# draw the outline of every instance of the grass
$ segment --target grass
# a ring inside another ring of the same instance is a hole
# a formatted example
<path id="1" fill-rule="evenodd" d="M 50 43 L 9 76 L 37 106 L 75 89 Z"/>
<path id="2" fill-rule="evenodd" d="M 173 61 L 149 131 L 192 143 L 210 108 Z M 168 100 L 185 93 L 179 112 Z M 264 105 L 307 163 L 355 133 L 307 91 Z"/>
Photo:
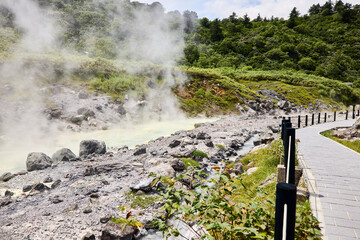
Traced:
<path id="1" fill-rule="evenodd" d="M 200 163 L 192 159 L 188 158 L 183 158 L 181 159 L 185 165 L 185 169 L 186 169 L 190 166 L 194 168 L 198 168 L 200 164 Z"/>
<path id="2" fill-rule="evenodd" d="M 127 199 L 131 201 L 130 207 L 133 208 L 140 208 L 144 209 L 148 207 L 149 205 L 162 200 L 163 199 L 159 196 L 155 195 L 144 195 L 146 194 L 140 195 L 136 195 L 136 194 L 132 192 L 128 192 L 126 195 Z"/>
<path id="3" fill-rule="evenodd" d="M 241 201 L 256 201 L 265 203 L 269 211 L 275 212 L 275 202 L 276 186 L 277 182 L 276 179 L 264 186 L 260 192 L 257 190 L 261 182 L 262 182 L 269 176 L 274 173 L 277 174 L 277 166 L 280 162 L 282 156 L 283 148 L 281 140 L 276 140 L 268 146 L 268 147 L 249 154 L 243 158 L 241 162 L 244 164 L 244 169 L 247 169 L 247 165 L 251 162 L 256 167 L 258 167 L 257 171 L 250 175 L 242 174 L 242 180 L 235 182 L 239 187 L 237 191 L 232 195 L 234 202 Z M 312 215 L 309 202 L 305 201 L 297 204 L 296 217 L 296 239 L 322 239 L 316 236 L 319 232 L 318 220 Z M 231 168 L 231 165 L 227 166 Z"/>
<path id="4" fill-rule="evenodd" d="M 323 132 L 320 134 L 331 139 L 353 150 L 360 153 L 360 141 L 353 141 L 341 139 L 334 136 L 334 132 L 332 130 L 328 130 L 328 131 Z"/>

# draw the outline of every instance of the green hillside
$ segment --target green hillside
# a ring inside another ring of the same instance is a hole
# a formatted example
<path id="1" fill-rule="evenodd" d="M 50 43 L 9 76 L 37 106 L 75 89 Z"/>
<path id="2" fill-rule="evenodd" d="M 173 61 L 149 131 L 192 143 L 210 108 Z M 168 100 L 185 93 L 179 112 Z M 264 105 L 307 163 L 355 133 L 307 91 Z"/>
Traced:
<path id="1" fill-rule="evenodd" d="M 16 17 L 12 10 L 0 5 L 0 63 L 14 62 L 18 58 L 22 58 L 22 64 L 27 67 L 35 65 L 41 69 L 54 69 L 38 76 L 43 83 L 65 82 L 69 84 L 82 84 L 92 90 L 107 93 L 120 100 L 130 91 L 140 96 L 145 95 L 151 80 L 161 84 L 167 73 L 163 62 L 127 52 L 133 36 L 131 32 L 140 19 L 160 19 L 155 24 L 167 24 L 159 26 L 179 38 L 172 41 L 180 47 L 183 39 L 185 44 L 183 50 L 172 55 L 176 67 L 171 67 L 172 75 L 177 83 L 172 89 L 178 97 L 182 109 L 191 115 L 202 113 L 209 114 L 235 112 L 247 102 L 253 100 L 257 101 L 270 100 L 258 90 L 270 89 L 283 96 L 294 104 L 314 109 L 321 103 L 336 107 L 340 107 L 358 102 L 360 94 L 360 5 L 345 4 L 341 1 L 313 5 L 307 13 L 300 13 L 294 8 L 287 20 L 274 17 L 267 19 L 260 16 L 251 21 L 248 16 L 238 17 L 235 12 L 229 18 L 210 20 L 206 18 L 198 19 L 196 12 L 186 11 L 182 14 L 177 11 L 166 13 L 160 3 L 144 4 L 138 2 L 107 0 L 65 0 L 37 0 L 48 16 L 55 20 L 56 25 L 61 26 L 56 47 L 45 54 L 21 51 L 18 44 L 26 33 L 16 25 Z M 148 32 L 140 30 L 135 37 L 147 39 Z M 184 72 L 187 77 L 186 85 L 179 78 Z M 142 69 L 135 73 L 128 70 L 135 66 Z M 277 101 L 270 99 L 276 105 Z"/>

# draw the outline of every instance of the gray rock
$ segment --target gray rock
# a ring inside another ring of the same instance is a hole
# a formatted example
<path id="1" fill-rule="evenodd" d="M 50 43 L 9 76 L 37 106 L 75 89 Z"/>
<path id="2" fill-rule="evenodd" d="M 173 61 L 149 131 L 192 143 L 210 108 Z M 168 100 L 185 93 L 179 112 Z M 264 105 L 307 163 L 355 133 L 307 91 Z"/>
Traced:
<path id="1" fill-rule="evenodd" d="M 61 181 L 59 178 L 58 180 L 57 180 L 51 185 L 51 189 L 54 189 L 60 185 Z"/>
<path id="2" fill-rule="evenodd" d="M 172 168 L 176 171 L 183 171 L 185 169 L 185 165 L 183 161 L 180 159 L 172 159 L 174 160 L 170 161 L 170 164 Z"/>
<path id="3" fill-rule="evenodd" d="M 86 156 L 94 153 L 97 154 L 105 154 L 106 152 L 106 146 L 104 141 L 90 140 L 84 140 L 80 142 L 80 147 L 79 156 Z"/>
<path id="4" fill-rule="evenodd" d="M 136 156 L 141 155 L 146 153 L 146 148 L 144 147 L 139 147 L 141 148 L 137 148 L 134 153 L 133 155 Z"/>
<path id="5" fill-rule="evenodd" d="M 89 206 L 87 206 L 83 211 L 83 213 L 88 214 L 92 212 L 92 208 Z"/>
<path id="6" fill-rule="evenodd" d="M 81 125 L 82 121 L 86 118 L 85 117 L 84 115 L 78 115 L 70 117 L 69 121 L 74 124 Z"/>
<path id="7" fill-rule="evenodd" d="M 79 99 L 88 99 L 89 98 L 89 94 L 83 90 L 81 90 L 78 94 Z"/>
<path id="8" fill-rule="evenodd" d="M 86 233 L 82 238 L 81 240 L 96 240 L 96 238 L 94 234 L 90 233 Z"/>
<path id="9" fill-rule="evenodd" d="M 258 168 L 259 167 L 251 167 L 253 168 L 249 168 L 247 171 L 247 175 L 250 175 L 254 173 Z"/>
<path id="10" fill-rule="evenodd" d="M 150 178 L 146 178 L 138 180 L 130 184 L 130 189 L 136 191 L 143 190 L 141 191 L 147 192 L 151 191 L 151 185 L 153 181 L 156 178 L 151 177 Z"/>
<path id="11" fill-rule="evenodd" d="M 288 101 L 279 101 L 277 104 L 278 107 L 283 110 L 288 111 L 289 111 L 291 107 L 291 103 Z"/>
<path id="12" fill-rule="evenodd" d="M 244 173 L 243 164 L 241 163 L 236 163 L 235 165 L 234 163 L 233 169 L 234 173 L 238 175 Z"/>
<path id="13" fill-rule="evenodd" d="M 255 111 L 259 111 L 260 110 L 260 106 L 259 105 L 255 100 L 252 100 L 247 103 L 248 107 Z"/>
<path id="14" fill-rule="evenodd" d="M 23 192 L 27 192 L 31 190 L 32 188 L 32 186 L 30 185 L 25 185 L 23 188 Z"/>
<path id="15" fill-rule="evenodd" d="M 119 107 L 118 105 L 117 112 L 121 115 L 125 115 L 127 113 L 125 109 L 121 104 Z"/>
<path id="16" fill-rule="evenodd" d="M 210 140 L 205 140 L 205 144 L 208 148 L 209 147 L 213 148 L 214 146 L 213 142 Z"/>
<path id="17" fill-rule="evenodd" d="M 112 222 L 108 222 L 105 226 L 102 232 L 102 234 L 100 238 L 100 240 L 130 240 L 134 239 L 135 234 L 137 229 L 128 225 L 123 229 L 122 228 L 122 224 L 116 224 Z"/>
<path id="18" fill-rule="evenodd" d="M 174 148 L 180 145 L 181 142 L 178 140 L 173 140 L 169 145 L 170 148 Z"/>
<path id="19" fill-rule="evenodd" d="M 86 118 L 90 117 L 94 117 L 95 115 L 94 111 L 93 111 L 90 109 L 83 107 L 79 109 L 78 108 L 77 112 L 79 115 L 83 115 Z"/>
<path id="20" fill-rule="evenodd" d="M 14 195 L 14 192 L 12 192 L 8 190 L 6 190 L 5 193 L 4 197 L 5 196 L 6 197 L 10 197 Z"/>
<path id="21" fill-rule="evenodd" d="M 46 177 L 43 181 L 45 183 L 49 183 L 53 181 L 54 180 L 50 177 Z"/>
<path id="22" fill-rule="evenodd" d="M 76 159 L 76 155 L 69 149 L 68 148 L 64 148 L 59 150 L 52 155 L 52 160 L 54 164 L 57 164 L 62 161 L 72 161 Z"/>
<path id="23" fill-rule="evenodd" d="M 41 192 L 45 192 L 43 191 L 47 190 L 51 189 L 42 183 L 37 183 L 33 188 L 33 189 L 38 191 Z"/>
<path id="24" fill-rule="evenodd" d="M 26 162 L 27 171 L 30 171 L 41 170 L 45 169 L 52 166 L 52 161 L 50 157 L 43 153 L 39 152 L 33 152 L 28 154 Z"/>
<path id="25" fill-rule="evenodd" d="M 212 137 L 210 135 L 204 132 L 199 132 L 196 136 L 197 139 L 202 140 L 209 139 Z"/>
<path id="26" fill-rule="evenodd" d="M 13 174 L 9 172 L 8 172 L 4 173 L 4 174 L 0 176 L 0 183 L 1 181 L 6 182 L 15 177 L 16 175 Z"/>
<path id="27" fill-rule="evenodd" d="M 161 164 L 154 166 L 149 169 L 148 170 L 149 173 L 151 173 L 166 177 L 174 177 L 175 175 L 175 171 L 173 167 L 170 164 L 162 163 Z"/>

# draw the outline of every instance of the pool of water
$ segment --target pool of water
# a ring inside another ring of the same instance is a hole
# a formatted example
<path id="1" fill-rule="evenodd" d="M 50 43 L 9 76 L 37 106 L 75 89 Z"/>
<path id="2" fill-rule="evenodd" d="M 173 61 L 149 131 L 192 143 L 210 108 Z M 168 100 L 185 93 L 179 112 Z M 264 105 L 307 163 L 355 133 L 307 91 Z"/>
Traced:
<path id="1" fill-rule="evenodd" d="M 131 148 L 136 146 L 136 145 L 145 143 L 150 140 L 163 136 L 167 136 L 179 130 L 186 130 L 194 128 L 194 123 L 212 122 L 218 119 L 210 118 L 186 118 L 186 119 L 159 121 L 150 121 L 146 123 L 138 124 L 134 124 L 123 126 L 120 124 L 108 130 L 95 131 L 89 132 L 82 132 L 78 133 L 74 132 L 61 133 L 51 136 L 39 137 L 32 139 L 25 139 L 26 132 L 11 141 L 6 141 L 6 136 L 2 136 L 3 140 L 0 146 L 0 174 L 6 172 L 14 172 L 24 170 L 27 156 L 31 152 L 43 152 L 51 157 L 54 152 L 64 147 L 71 149 L 76 154 L 78 154 L 80 141 L 88 139 L 93 139 L 105 141 L 107 147 L 119 147 L 125 145 Z"/>

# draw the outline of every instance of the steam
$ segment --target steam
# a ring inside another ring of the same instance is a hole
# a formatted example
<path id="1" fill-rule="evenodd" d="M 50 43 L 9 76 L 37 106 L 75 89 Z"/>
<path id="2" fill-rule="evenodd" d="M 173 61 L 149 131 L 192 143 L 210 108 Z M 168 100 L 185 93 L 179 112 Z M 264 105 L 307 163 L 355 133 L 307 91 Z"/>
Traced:
<path id="1" fill-rule="evenodd" d="M 21 163 L 15 162 L 0 171 L 10 170 L 23 165 L 28 152 L 41 151 L 55 145 L 59 132 L 57 123 L 48 120 L 43 113 L 48 104 L 45 94 L 42 90 L 44 80 L 53 78 L 55 70 L 51 64 L 47 64 L 47 56 L 57 56 L 61 58 L 68 56 L 76 56 L 83 54 L 62 45 L 63 29 L 59 18 L 53 9 L 39 6 L 38 1 L 32 0 L 1 0 L 0 6 L 9 10 L 14 16 L 13 24 L 18 31 L 19 38 L 6 61 L 0 65 L 0 162 L 7 158 L 20 159 Z M 187 77 L 173 70 L 177 63 L 183 56 L 184 42 L 182 16 L 177 12 L 166 14 L 160 3 L 153 3 L 147 9 L 142 8 L 136 9 L 130 17 L 124 6 L 129 3 L 120 1 L 117 6 L 115 19 L 110 23 L 113 30 L 109 38 L 115 39 L 116 45 L 113 50 L 118 62 L 122 63 L 127 73 L 136 75 L 145 73 L 148 78 L 145 82 L 146 86 L 142 97 L 129 92 L 123 106 L 128 110 L 128 120 L 133 121 L 135 117 L 138 122 L 157 119 L 166 120 L 185 118 L 179 109 L 179 105 L 171 90 L 172 87 L 183 82 Z M 85 34 L 89 40 L 87 43 L 85 52 L 90 52 L 95 48 L 94 41 L 97 37 L 90 28 Z M 96 8 L 108 0 L 92 0 Z M 69 64 L 64 66 L 67 70 L 76 69 L 76 65 Z M 20 156 L 10 156 L 13 154 L 23 154 Z"/>

